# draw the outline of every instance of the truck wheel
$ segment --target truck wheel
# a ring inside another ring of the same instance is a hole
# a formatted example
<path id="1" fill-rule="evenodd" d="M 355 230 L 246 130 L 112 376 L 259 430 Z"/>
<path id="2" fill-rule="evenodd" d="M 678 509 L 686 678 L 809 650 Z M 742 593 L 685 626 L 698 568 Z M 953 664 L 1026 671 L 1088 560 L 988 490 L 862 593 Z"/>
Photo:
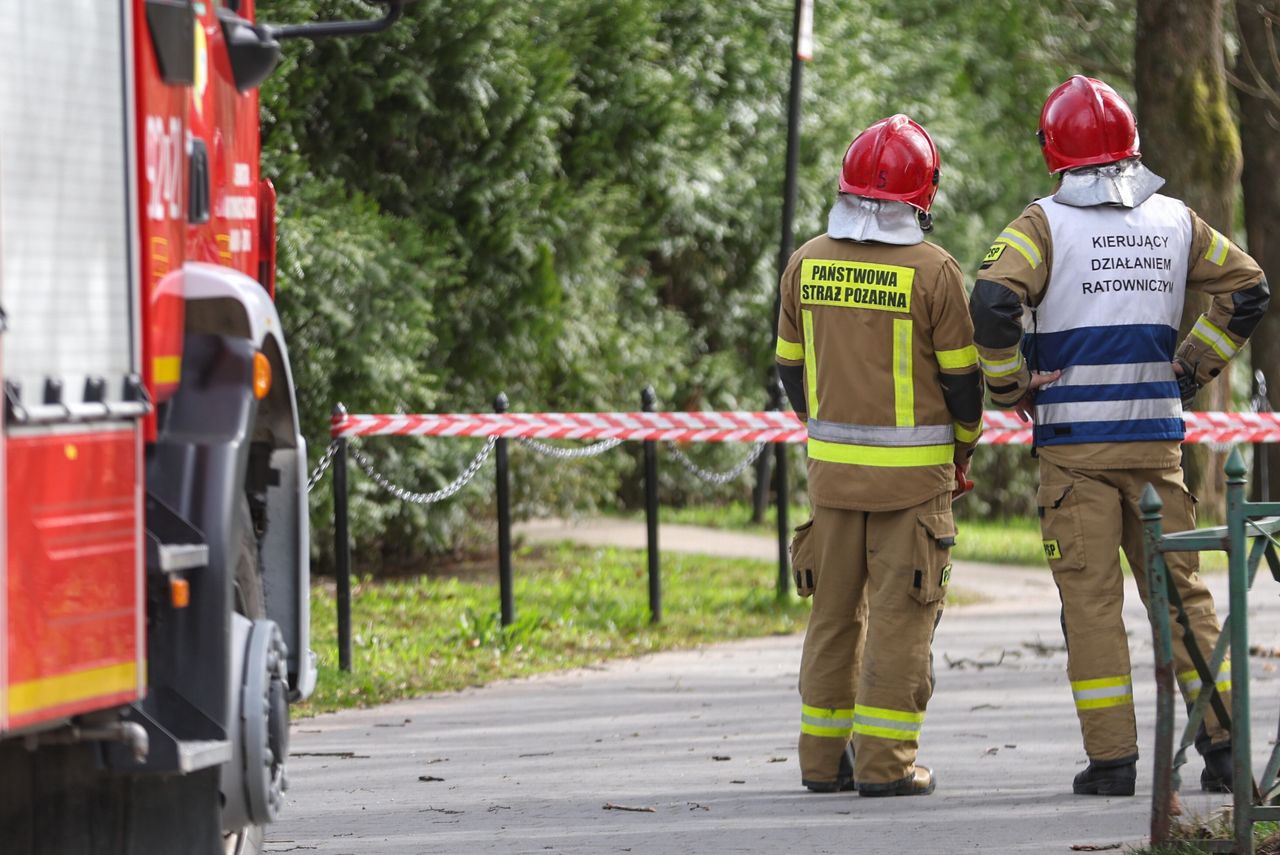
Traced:
<path id="1" fill-rule="evenodd" d="M 235 573 L 233 584 L 233 603 L 235 612 L 250 620 L 264 619 L 266 615 L 265 600 L 260 572 L 258 542 L 247 498 L 242 497 L 237 512 L 238 538 Z M 260 855 L 264 839 L 264 829 L 262 825 L 250 824 L 236 832 L 224 833 L 223 844 L 225 855 Z"/>

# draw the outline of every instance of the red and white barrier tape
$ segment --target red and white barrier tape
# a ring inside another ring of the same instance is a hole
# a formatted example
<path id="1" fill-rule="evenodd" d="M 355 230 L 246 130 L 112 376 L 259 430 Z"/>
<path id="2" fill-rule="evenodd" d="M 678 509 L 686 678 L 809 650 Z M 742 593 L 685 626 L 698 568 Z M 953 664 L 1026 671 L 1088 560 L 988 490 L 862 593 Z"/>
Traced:
<path id="1" fill-rule="evenodd" d="M 415 415 L 352 414 L 333 418 L 332 435 L 338 437 L 399 435 L 597 440 L 606 439 L 694 442 L 804 442 L 807 435 L 804 427 L 792 412 L 740 412 L 431 414 Z M 1280 443 L 1280 413 L 1185 412 L 1186 443 Z M 994 411 L 985 414 L 982 444 L 1031 444 L 1031 429 L 1010 411 Z"/>

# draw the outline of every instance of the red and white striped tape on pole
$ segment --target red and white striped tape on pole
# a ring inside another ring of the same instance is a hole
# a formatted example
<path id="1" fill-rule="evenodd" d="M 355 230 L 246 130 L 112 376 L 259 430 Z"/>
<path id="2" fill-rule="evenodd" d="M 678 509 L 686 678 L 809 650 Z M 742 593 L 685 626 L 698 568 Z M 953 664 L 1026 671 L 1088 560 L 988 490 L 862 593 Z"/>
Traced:
<path id="1" fill-rule="evenodd" d="M 447 436 L 593 440 L 608 439 L 695 442 L 804 442 L 807 431 L 792 412 L 687 412 L 444 414 L 402 415 L 350 414 L 333 418 L 333 437 L 378 436 Z M 1280 443 L 1280 413 L 1184 412 L 1188 443 Z M 1031 444 L 1031 429 L 1009 410 L 985 413 L 982 444 Z"/>

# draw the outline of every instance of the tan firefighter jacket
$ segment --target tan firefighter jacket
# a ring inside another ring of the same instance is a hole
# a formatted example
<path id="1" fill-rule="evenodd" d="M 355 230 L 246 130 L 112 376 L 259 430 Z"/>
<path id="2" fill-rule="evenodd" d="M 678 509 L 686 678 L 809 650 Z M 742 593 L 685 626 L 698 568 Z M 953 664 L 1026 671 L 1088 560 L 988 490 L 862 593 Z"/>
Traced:
<path id="1" fill-rule="evenodd" d="M 859 510 L 889 510 L 910 507 L 954 488 L 954 463 L 968 460 L 980 435 L 983 392 L 966 296 L 958 264 L 947 252 L 927 242 L 908 246 L 837 240 L 824 235 L 807 242 L 792 257 L 782 277 L 776 355 L 783 378 L 800 374 L 801 383 L 788 383 L 789 396 L 808 428 L 809 494 L 814 505 Z"/>
<path id="2" fill-rule="evenodd" d="M 1041 457 L 1066 468 L 1163 468 L 1180 463 L 1181 412 L 1171 360 L 1175 355 L 1192 366 L 1198 384 L 1208 384 L 1244 344 L 1269 304 L 1267 284 L 1256 262 L 1178 200 L 1156 194 L 1134 208 L 1099 206 L 1072 208 L 1049 198 L 1032 204 L 1000 234 L 981 264 L 971 302 L 979 357 L 993 403 L 1010 408 L 1027 393 L 1031 370 L 1063 370 L 1063 377 L 1036 393 L 1035 431 Z M 1178 345 L 1177 330 L 1186 290 L 1213 295 L 1211 309 L 1200 316 L 1189 335 Z"/>

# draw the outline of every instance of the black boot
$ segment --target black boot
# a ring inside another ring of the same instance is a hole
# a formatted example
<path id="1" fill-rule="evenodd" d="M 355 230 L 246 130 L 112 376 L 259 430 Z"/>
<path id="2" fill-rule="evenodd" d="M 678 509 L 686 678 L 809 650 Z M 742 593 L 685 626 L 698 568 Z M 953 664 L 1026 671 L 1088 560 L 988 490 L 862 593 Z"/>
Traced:
<path id="1" fill-rule="evenodd" d="M 1073 782 L 1073 790 L 1074 794 L 1113 796 L 1134 796 L 1136 781 L 1136 757 L 1116 760 L 1098 761 L 1090 760 L 1088 767 L 1076 775 Z"/>
<path id="2" fill-rule="evenodd" d="M 846 744 L 844 752 L 841 757 L 835 781 L 816 781 L 802 780 L 803 785 L 812 792 L 823 793 L 829 793 L 854 790 L 855 786 L 853 778 L 853 769 L 854 755 L 852 745 Z"/>
<path id="3" fill-rule="evenodd" d="M 1233 761 L 1230 742 L 1212 748 L 1203 755 L 1205 766 L 1201 775 L 1201 784 L 1202 790 L 1207 792 L 1228 793 L 1232 792 L 1233 778 Z"/>
<path id="4" fill-rule="evenodd" d="M 928 795 L 932 793 L 936 786 L 936 777 L 932 772 L 930 768 L 916 765 L 912 774 L 901 780 L 887 784 L 864 784 L 857 787 L 859 795 L 865 797 L 907 796 Z"/>

